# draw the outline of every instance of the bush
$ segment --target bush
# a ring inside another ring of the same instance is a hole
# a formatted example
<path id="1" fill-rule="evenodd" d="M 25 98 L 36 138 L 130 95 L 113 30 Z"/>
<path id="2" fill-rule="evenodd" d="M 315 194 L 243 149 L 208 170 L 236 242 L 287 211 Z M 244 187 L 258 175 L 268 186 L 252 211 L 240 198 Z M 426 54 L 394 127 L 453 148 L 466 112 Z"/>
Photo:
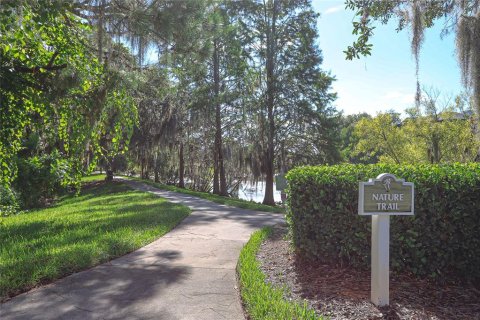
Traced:
<path id="1" fill-rule="evenodd" d="M 410 272 L 419 276 L 431 276 L 439 280 L 456 279 L 470 280 L 476 282 L 480 282 L 480 208 L 480 166 L 476 164 L 453 164 L 451 165 L 419 165 L 415 166 L 383 165 L 344 165 L 295 168 L 286 175 L 289 182 L 289 206 L 287 217 L 295 247 L 310 257 L 331 260 L 361 268 L 370 268 L 370 258 L 371 219 L 367 216 L 358 216 L 358 187 L 360 181 L 367 181 L 386 171 L 415 184 L 415 216 L 391 216 L 391 259 L 390 263 L 393 271 Z"/>
<path id="2" fill-rule="evenodd" d="M 0 216 L 8 216 L 16 213 L 19 211 L 19 207 L 17 195 L 10 187 L 6 186 L 0 185 Z"/>
<path id="3" fill-rule="evenodd" d="M 50 155 L 38 156 L 27 158 L 20 158 L 17 160 L 18 174 L 13 184 L 14 188 L 19 194 L 19 198 L 22 208 L 29 209 L 43 206 L 49 201 L 65 189 L 65 183 L 69 178 L 69 168 L 67 163 L 56 153 Z"/>

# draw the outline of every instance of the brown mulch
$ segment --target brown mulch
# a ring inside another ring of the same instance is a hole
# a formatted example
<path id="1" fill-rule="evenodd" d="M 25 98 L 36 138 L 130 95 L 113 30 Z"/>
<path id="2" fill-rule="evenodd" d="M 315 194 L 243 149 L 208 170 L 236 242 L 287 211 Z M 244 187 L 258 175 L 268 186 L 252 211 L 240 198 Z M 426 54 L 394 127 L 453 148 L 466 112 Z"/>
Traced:
<path id="1" fill-rule="evenodd" d="M 341 267 L 331 264 L 314 261 L 303 258 L 293 252 L 289 241 L 285 240 L 286 227 L 276 226 L 271 237 L 263 243 L 257 255 L 268 281 L 275 285 L 288 287 L 286 299 L 305 300 L 319 314 L 327 316 L 331 319 L 363 319 L 367 320 L 388 319 L 457 319 L 480 320 L 480 289 L 472 286 L 451 284 L 447 285 L 439 285 L 427 280 L 420 279 L 405 275 L 397 276 L 390 280 L 390 307 L 378 308 L 370 302 L 370 272 Z"/>

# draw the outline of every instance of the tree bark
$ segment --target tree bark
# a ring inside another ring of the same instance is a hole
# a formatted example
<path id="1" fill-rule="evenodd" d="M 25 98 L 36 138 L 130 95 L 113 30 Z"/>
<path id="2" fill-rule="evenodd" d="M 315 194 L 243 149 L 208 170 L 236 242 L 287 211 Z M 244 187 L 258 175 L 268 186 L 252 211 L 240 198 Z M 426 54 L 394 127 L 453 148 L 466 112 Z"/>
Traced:
<path id="1" fill-rule="evenodd" d="M 104 16 L 105 0 L 102 0 L 99 6 L 99 16 L 97 26 L 97 33 L 98 40 L 97 38 L 98 52 L 98 60 L 101 64 L 103 60 L 103 38 L 104 36 L 103 31 L 104 31 L 103 27 L 104 23 Z"/>
<path id="2" fill-rule="evenodd" d="M 215 117 L 215 131 L 213 151 L 214 166 L 213 185 L 213 194 L 220 194 L 219 171 L 219 162 L 218 143 L 217 120 L 218 91 L 217 83 L 219 76 L 218 72 L 219 66 L 217 52 L 217 43 L 215 38 L 213 44 L 213 48 L 214 48 L 212 56 L 213 63 L 214 93 Z"/>
<path id="3" fill-rule="evenodd" d="M 216 147 L 216 141 L 214 143 L 213 152 L 214 159 L 213 160 L 214 167 L 213 184 L 213 194 L 220 194 L 219 181 L 218 159 L 218 155 Z M 215 135 L 215 140 L 216 140 L 216 136 Z"/>
<path id="4" fill-rule="evenodd" d="M 215 135 L 215 141 L 213 147 L 213 194 L 220 194 L 220 188 L 218 164 L 218 160 L 217 143 L 217 135 Z"/>
<path id="5" fill-rule="evenodd" d="M 266 101 L 268 125 L 267 136 L 267 149 L 265 155 L 265 167 L 266 181 L 265 194 L 263 204 L 274 205 L 273 183 L 274 177 L 274 143 L 275 127 L 274 114 L 275 92 L 275 70 L 276 32 L 277 1 L 273 0 L 272 15 L 271 26 L 267 27 L 266 39 L 267 43 L 266 60 L 266 82 L 267 86 L 266 93 L 267 97 Z M 266 7 L 265 5 L 265 16 L 267 17 Z"/>
<path id="6" fill-rule="evenodd" d="M 218 42 L 215 38 L 214 43 L 213 61 L 214 73 L 214 88 L 215 110 L 215 146 L 214 151 L 216 155 L 216 171 L 214 175 L 214 193 L 216 193 L 225 196 L 228 194 L 227 190 L 223 156 L 222 130 L 221 117 L 221 105 L 219 100 L 220 90 L 220 70 L 219 61 Z M 217 192 L 215 192 L 215 182 L 218 181 L 217 184 Z"/>
<path id="7" fill-rule="evenodd" d="M 155 153 L 154 158 L 154 181 L 158 183 L 159 181 L 158 162 L 157 164 L 158 159 L 158 155 L 156 151 Z"/>
<path id="8" fill-rule="evenodd" d="M 183 147 L 184 149 L 183 142 L 180 142 L 179 153 L 179 185 L 177 185 L 181 188 L 185 188 L 184 175 L 184 152 Z"/>
<path id="9" fill-rule="evenodd" d="M 439 139 L 435 134 L 432 138 L 432 144 L 433 158 L 433 162 L 436 163 L 440 163 L 440 143 Z"/>
<path id="10" fill-rule="evenodd" d="M 113 181 L 113 171 L 111 167 L 109 166 L 106 170 L 106 176 L 105 181 L 109 182 Z"/>

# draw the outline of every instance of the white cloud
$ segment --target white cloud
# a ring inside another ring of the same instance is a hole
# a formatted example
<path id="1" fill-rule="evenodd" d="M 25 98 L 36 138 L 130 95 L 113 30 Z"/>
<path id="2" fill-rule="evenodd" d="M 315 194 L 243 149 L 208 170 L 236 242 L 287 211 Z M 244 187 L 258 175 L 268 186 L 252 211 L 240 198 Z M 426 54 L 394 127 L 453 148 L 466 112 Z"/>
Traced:
<path id="1" fill-rule="evenodd" d="M 344 5 L 342 4 L 343 5 L 339 5 L 337 6 L 331 7 L 325 10 L 324 13 L 325 15 L 332 14 L 336 12 L 338 12 L 344 9 Z"/>
<path id="2" fill-rule="evenodd" d="M 353 90 L 347 87 L 343 87 L 337 84 L 338 85 L 334 85 L 334 89 L 338 94 L 338 98 L 334 103 L 339 111 L 343 110 L 345 114 L 355 114 L 363 112 L 366 112 L 372 115 L 392 109 L 402 114 L 406 108 L 411 107 L 414 103 L 414 93 L 404 89 L 395 89 L 385 90 L 379 93 L 377 89 L 372 89 L 372 87 L 368 85 L 357 84 Z"/>
<path id="3" fill-rule="evenodd" d="M 414 94 L 410 93 L 407 93 L 399 91 L 389 91 L 382 96 L 383 100 L 389 101 L 406 104 L 415 102 L 414 101 Z"/>

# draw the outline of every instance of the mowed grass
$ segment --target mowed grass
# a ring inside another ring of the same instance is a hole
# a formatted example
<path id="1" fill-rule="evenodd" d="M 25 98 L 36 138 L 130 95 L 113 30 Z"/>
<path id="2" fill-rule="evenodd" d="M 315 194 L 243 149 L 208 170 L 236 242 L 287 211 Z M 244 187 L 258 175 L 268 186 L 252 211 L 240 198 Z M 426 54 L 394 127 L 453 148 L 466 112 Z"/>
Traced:
<path id="1" fill-rule="evenodd" d="M 200 192 L 188 189 L 180 188 L 175 186 L 167 185 L 156 183 L 150 180 L 146 180 L 132 177 L 126 177 L 125 178 L 137 181 L 143 182 L 157 188 L 174 192 L 182 193 L 201 198 L 217 203 L 245 209 L 268 212 L 279 213 L 285 213 L 284 208 L 277 206 L 271 206 L 258 203 L 252 201 L 248 201 L 241 199 L 216 195 L 209 193 L 204 192 Z"/>
<path id="2" fill-rule="evenodd" d="M 65 197 L 53 207 L 34 211 L 4 218 L 0 222 L 0 301 L 36 286 L 107 261 L 130 252 L 151 242 L 168 232 L 190 213 L 190 209 L 182 205 L 170 203 L 163 199 L 144 192 L 135 191 L 122 184 L 97 182 L 95 186 L 84 186 L 80 195 Z"/>
<path id="3" fill-rule="evenodd" d="M 325 318 L 316 315 L 314 311 L 307 306 L 306 303 L 301 304 L 294 301 L 289 301 L 284 298 L 286 289 L 275 287 L 266 282 L 266 277 L 260 268 L 260 264 L 256 257 L 256 255 L 262 242 L 271 234 L 271 228 L 264 228 L 254 233 L 242 250 L 240 256 L 237 266 L 237 270 L 240 286 L 241 296 L 247 312 L 249 319 L 256 320 L 274 320 L 281 319 L 314 320 L 321 320 Z"/>
<path id="4" fill-rule="evenodd" d="M 82 183 L 92 182 L 97 181 L 104 181 L 107 175 L 98 173 L 97 174 L 93 174 L 86 176 L 82 177 L 81 179 Z"/>

